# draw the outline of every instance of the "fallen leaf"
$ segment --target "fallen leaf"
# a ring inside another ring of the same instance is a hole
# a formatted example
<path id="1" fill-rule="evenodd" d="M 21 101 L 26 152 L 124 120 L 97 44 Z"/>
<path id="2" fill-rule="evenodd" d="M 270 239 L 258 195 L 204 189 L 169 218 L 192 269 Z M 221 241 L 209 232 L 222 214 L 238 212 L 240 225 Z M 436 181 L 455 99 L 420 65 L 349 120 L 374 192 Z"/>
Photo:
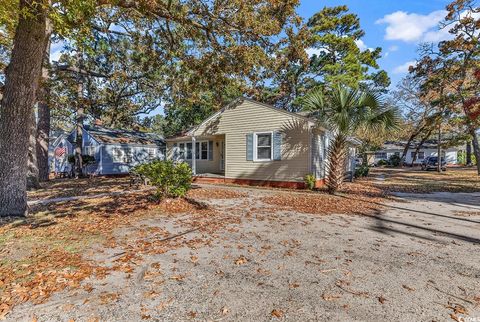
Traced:
<path id="1" fill-rule="evenodd" d="M 229 313 L 229 309 L 225 306 L 221 309 L 221 313 L 224 315 L 228 314 Z"/>
<path id="2" fill-rule="evenodd" d="M 325 301 L 333 301 L 338 299 L 341 298 L 341 295 L 337 294 L 323 294 L 322 297 Z"/>
<path id="3" fill-rule="evenodd" d="M 273 311 L 272 309 L 271 316 L 278 318 L 280 318 L 284 315 L 283 311 L 275 309 Z"/>
<path id="4" fill-rule="evenodd" d="M 383 296 L 379 296 L 378 299 L 378 301 L 382 304 L 384 304 L 386 300 Z"/>
<path id="5" fill-rule="evenodd" d="M 415 291 L 415 289 L 404 284 L 404 285 L 401 286 L 409 291 Z"/>
<path id="6" fill-rule="evenodd" d="M 237 266 L 246 264 L 248 261 L 243 255 L 241 256 L 235 260 L 235 263 Z"/>

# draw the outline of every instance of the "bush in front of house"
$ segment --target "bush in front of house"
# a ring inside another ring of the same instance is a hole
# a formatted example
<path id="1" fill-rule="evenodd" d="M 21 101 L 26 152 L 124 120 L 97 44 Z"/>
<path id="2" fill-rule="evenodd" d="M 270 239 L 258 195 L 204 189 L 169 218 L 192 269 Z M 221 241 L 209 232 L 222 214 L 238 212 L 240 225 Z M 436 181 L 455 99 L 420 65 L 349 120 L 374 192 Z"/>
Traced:
<path id="1" fill-rule="evenodd" d="M 397 155 L 393 154 L 395 155 L 391 155 L 388 161 L 388 165 L 395 167 L 398 167 L 400 165 L 401 157 L 398 155 Z"/>
<path id="2" fill-rule="evenodd" d="M 149 182 L 149 184 L 157 188 L 156 197 L 160 199 L 171 197 L 171 198 L 182 197 L 190 190 L 192 181 L 192 171 L 190 167 L 187 163 L 175 163 L 170 160 L 165 161 L 161 160 L 155 160 L 151 162 L 142 164 L 134 167 L 133 172 L 146 178 Z"/>
<path id="3" fill-rule="evenodd" d="M 385 166 L 389 163 L 385 160 L 382 159 L 380 160 L 375 164 L 378 166 Z"/>
<path id="4" fill-rule="evenodd" d="M 355 178 L 365 177 L 368 176 L 369 172 L 369 168 L 368 165 L 361 165 L 355 169 L 355 173 L 354 174 Z"/>
<path id="5" fill-rule="evenodd" d="M 313 174 L 309 174 L 305 176 L 304 181 L 307 189 L 312 190 L 314 190 L 316 183 L 316 179 L 314 175 Z"/>
<path id="6" fill-rule="evenodd" d="M 95 159 L 94 156 L 88 155 L 82 155 L 82 162 L 84 166 L 95 163 Z M 75 155 L 68 155 L 68 157 L 67 159 L 70 164 L 75 164 Z"/>

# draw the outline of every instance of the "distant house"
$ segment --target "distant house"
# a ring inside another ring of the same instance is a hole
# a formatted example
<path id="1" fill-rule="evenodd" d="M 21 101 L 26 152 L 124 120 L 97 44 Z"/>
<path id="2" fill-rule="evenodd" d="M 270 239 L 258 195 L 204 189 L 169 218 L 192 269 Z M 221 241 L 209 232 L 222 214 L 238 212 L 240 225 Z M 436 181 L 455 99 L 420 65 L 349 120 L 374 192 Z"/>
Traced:
<path id="1" fill-rule="evenodd" d="M 188 162 L 191 166 L 197 181 L 205 181 L 288 187 L 303 187 L 306 174 L 314 174 L 318 185 L 323 184 L 325 176 L 326 150 L 333 134 L 307 115 L 288 112 L 263 103 L 241 97 L 208 118 L 199 125 L 184 133 L 166 139 L 167 149 L 167 157 L 174 160 Z M 358 141 L 350 139 L 349 159 L 346 163 L 346 170 L 351 171 Z"/>
<path id="2" fill-rule="evenodd" d="M 381 159 L 386 161 L 393 155 L 401 156 L 407 143 L 405 142 L 386 142 L 382 147 L 382 149 L 369 153 L 368 161 L 370 165 L 377 164 Z M 414 164 L 421 164 L 426 157 L 433 156 L 437 156 L 438 153 L 436 141 L 428 141 L 423 144 L 416 157 Z M 458 153 L 464 149 L 460 147 L 451 147 L 446 149 L 442 149 L 442 157 L 446 159 L 447 164 L 454 165 L 458 163 Z M 405 159 L 405 164 L 411 164 L 414 159 L 417 143 L 413 142 L 409 147 Z"/>
<path id="3" fill-rule="evenodd" d="M 93 156 L 95 160 L 94 164 L 88 165 L 87 169 L 87 173 L 95 175 L 112 175 L 128 173 L 131 168 L 135 165 L 155 159 L 164 159 L 165 155 L 165 143 L 162 137 L 156 134 L 105 128 L 106 127 L 86 125 L 83 128 L 83 149 L 82 154 Z M 51 153 L 51 158 L 50 163 L 52 171 L 56 173 L 65 173 L 71 171 L 71 166 L 68 162 L 68 156 L 74 154 L 76 135 L 75 130 L 68 134 L 62 133 L 53 141 L 50 149 Z"/>

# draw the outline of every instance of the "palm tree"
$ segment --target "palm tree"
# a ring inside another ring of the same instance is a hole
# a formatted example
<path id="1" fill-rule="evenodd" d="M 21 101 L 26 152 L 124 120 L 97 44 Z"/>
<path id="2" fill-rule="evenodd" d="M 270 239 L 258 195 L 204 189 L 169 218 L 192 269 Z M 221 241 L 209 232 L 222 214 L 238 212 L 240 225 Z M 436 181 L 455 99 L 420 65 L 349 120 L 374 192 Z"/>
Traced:
<path id="1" fill-rule="evenodd" d="M 398 120 L 398 114 L 396 109 L 385 106 L 379 94 L 368 92 L 364 92 L 354 89 L 340 86 L 325 94 L 320 90 L 315 90 L 306 97 L 305 102 L 305 108 L 313 112 L 319 122 L 332 131 L 333 136 L 328 147 L 328 151 L 326 183 L 327 187 L 329 193 L 334 194 L 340 187 L 344 179 L 345 166 L 348 149 L 348 142 L 349 138 L 355 135 L 359 130 L 376 132 L 378 131 L 393 130 L 397 128 Z"/>

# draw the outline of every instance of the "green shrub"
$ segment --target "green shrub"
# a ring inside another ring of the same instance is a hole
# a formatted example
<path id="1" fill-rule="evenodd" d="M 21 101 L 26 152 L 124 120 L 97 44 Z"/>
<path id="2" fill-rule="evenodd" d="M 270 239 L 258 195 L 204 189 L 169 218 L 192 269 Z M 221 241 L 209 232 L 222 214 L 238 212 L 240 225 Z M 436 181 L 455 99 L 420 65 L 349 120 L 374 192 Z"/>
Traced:
<path id="1" fill-rule="evenodd" d="M 400 165 L 401 157 L 398 155 L 397 155 L 393 154 L 395 155 L 391 155 L 388 161 L 388 165 L 395 167 L 398 167 Z"/>
<path id="2" fill-rule="evenodd" d="M 355 173 L 354 174 L 355 178 L 364 177 L 368 176 L 369 172 L 369 168 L 368 165 L 360 165 L 359 167 L 355 169 Z"/>
<path id="3" fill-rule="evenodd" d="M 154 161 L 136 166 L 132 170 L 132 172 L 140 175 L 148 179 L 149 183 L 157 188 L 156 197 L 160 199 L 167 197 L 184 197 L 191 187 L 192 179 L 192 171 L 190 167 L 187 163 L 175 163 L 171 161 L 154 160 Z"/>
<path id="4" fill-rule="evenodd" d="M 382 159 L 377 162 L 377 166 L 385 166 L 389 163 L 385 160 Z"/>
<path id="5" fill-rule="evenodd" d="M 87 155 L 82 155 L 82 162 L 84 166 L 95 163 L 95 159 L 93 156 Z M 75 164 L 75 155 L 68 155 L 68 157 L 67 159 L 70 164 Z"/>
<path id="6" fill-rule="evenodd" d="M 466 152 L 464 151 L 459 151 L 457 156 L 457 160 L 458 164 L 465 165 L 466 165 Z M 476 159 L 474 154 L 472 151 L 471 157 L 472 165 L 476 165 Z"/>
<path id="7" fill-rule="evenodd" d="M 307 189 L 312 190 L 315 188 L 316 183 L 316 179 L 314 175 L 313 174 L 309 174 L 305 176 L 304 181 L 307 188 Z"/>

